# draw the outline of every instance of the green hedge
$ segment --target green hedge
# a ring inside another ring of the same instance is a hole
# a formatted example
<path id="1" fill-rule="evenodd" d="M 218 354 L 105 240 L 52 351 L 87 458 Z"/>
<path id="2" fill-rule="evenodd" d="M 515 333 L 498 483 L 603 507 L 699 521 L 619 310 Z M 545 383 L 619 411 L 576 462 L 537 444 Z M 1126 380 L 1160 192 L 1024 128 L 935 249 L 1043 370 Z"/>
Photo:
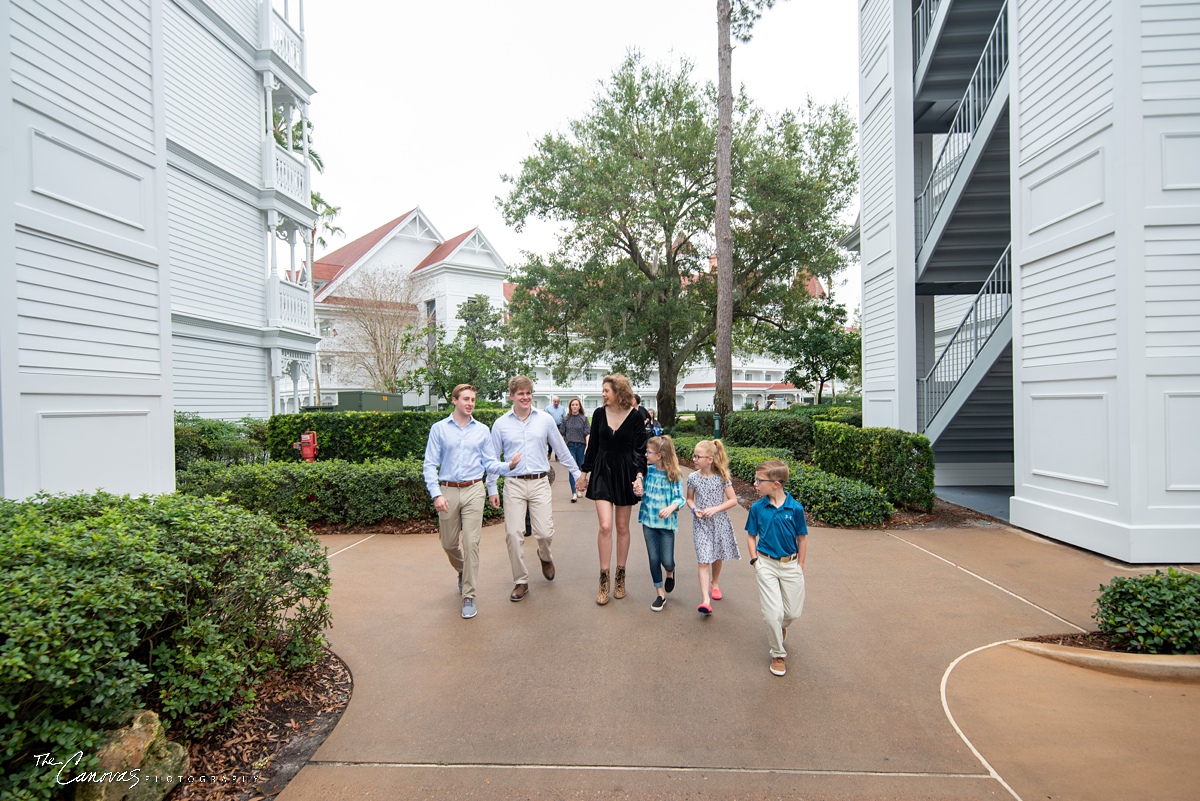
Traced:
<path id="1" fill-rule="evenodd" d="M 757 464 L 770 459 L 781 459 L 788 463 L 791 474 L 786 490 L 801 503 L 814 518 L 828 525 L 854 527 L 883 523 L 892 514 L 893 508 L 880 492 L 862 482 L 830 474 L 811 466 L 794 461 L 786 449 L 730 447 L 726 447 L 732 474 L 742 480 L 753 481 Z M 700 437 L 682 437 L 674 440 L 678 457 L 689 459 Z"/>
<path id="2" fill-rule="evenodd" d="M 134 498 L 102 494 L 35 497 L 25 502 L 0 501 L 0 754 L 5 798 L 56 799 L 55 771 L 34 765 L 34 754 L 93 754 L 104 730 L 121 724 L 124 715 L 136 706 L 154 709 L 187 738 L 201 735 L 246 709 L 262 671 L 276 665 L 292 667 L 314 663 L 324 642 L 322 632 L 328 622 L 329 569 L 324 550 L 310 534 L 283 529 L 264 516 L 219 501 L 179 495 Z"/>
<path id="3" fill-rule="evenodd" d="M 817 420 L 814 440 L 813 463 L 822 470 L 844 477 L 856 479 L 880 490 L 893 505 L 930 510 L 934 509 L 934 456 L 928 439 L 922 435 L 889 428 L 855 428 L 845 424 Z"/>
<path id="4" fill-rule="evenodd" d="M 307 523 L 342 523 L 350 525 L 373 525 L 387 520 L 398 521 L 434 518 L 434 511 L 422 475 L 422 461 L 379 459 L 370 462 L 354 463 L 342 460 L 322 460 L 311 464 L 303 462 L 274 462 L 263 465 L 225 465 L 200 462 L 177 476 L 177 491 L 199 496 L 224 496 L 249 509 L 265 513 L 280 521 L 295 520 Z M 485 504 L 485 520 L 498 516 L 500 512 Z"/>
<path id="5" fill-rule="evenodd" d="M 727 426 L 723 426 L 725 444 L 741 447 L 781 447 L 790 450 L 797 460 L 806 462 L 810 459 L 813 445 L 813 424 L 809 416 L 792 414 L 786 411 L 771 411 L 741 412 L 731 415 Z"/>
<path id="6" fill-rule="evenodd" d="M 174 417 L 175 470 L 182 470 L 195 461 L 208 460 L 230 463 L 265 461 L 266 450 L 266 421 L 253 418 L 244 418 L 237 422 L 205 418 L 195 413 L 176 411 Z"/>
<path id="7" fill-rule="evenodd" d="M 413 456 L 423 458 L 428 433 L 433 424 L 447 417 L 448 412 L 311 412 L 273 416 L 268 423 L 267 442 L 271 460 L 283 462 L 301 461 L 300 452 L 292 447 L 304 431 L 312 430 L 318 433 L 319 460 L 339 459 L 351 462 L 361 462 L 382 458 L 401 459 Z M 475 419 L 488 426 L 505 413 L 506 409 L 476 409 Z"/>
<path id="8" fill-rule="evenodd" d="M 1200 576 L 1169 568 L 1167 573 L 1156 570 L 1154 574 L 1131 577 L 1115 577 L 1109 585 L 1101 585 L 1094 619 L 1098 622 L 1100 631 L 1113 636 L 1117 644 L 1127 652 L 1153 654 L 1200 654 Z"/>

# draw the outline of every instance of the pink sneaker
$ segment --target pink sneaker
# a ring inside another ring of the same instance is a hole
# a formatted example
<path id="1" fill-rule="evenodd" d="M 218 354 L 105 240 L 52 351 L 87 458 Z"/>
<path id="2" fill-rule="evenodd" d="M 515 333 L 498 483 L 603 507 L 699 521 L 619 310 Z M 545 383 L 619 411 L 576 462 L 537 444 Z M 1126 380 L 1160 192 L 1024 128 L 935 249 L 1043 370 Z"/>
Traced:
<path id="1" fill-rule="evenodd" d="M 716 585 L 713 585 L 712 588 L 711 596 L 714 601 L 722 600 L 723 595 L 720 590 Z"/>

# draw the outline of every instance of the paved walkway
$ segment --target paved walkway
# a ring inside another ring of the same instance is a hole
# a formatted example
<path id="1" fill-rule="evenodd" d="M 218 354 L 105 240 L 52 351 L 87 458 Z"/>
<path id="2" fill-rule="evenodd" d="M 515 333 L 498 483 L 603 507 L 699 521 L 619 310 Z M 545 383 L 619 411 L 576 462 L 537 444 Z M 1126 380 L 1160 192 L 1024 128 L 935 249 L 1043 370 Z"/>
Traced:
<path id="1" fill-rule="evenodd" d="M 454 576 L 435 536 L 326 536 L 333 573 L 331 646 L 354 671 L 354 697 L 334 732 L 279 798 L 283 801 L 422 798 L 427 799 L 778 799 L 1195 799 L 1200 776 L 1200 685 L 1121 678 L 1059 663 L 1000 644 L 1007 639 L 1094 628 L 1089 614 L 1100 583 L 1142 571 L 1005 527 L 890 532 L 813 529 L 808 550 L 808 598 L 803 619 L 790 633 L 787 677 L 772 676 L 752 571 L 745 561 L 727 563 L 714 616 L 702 619 L 688 522 L 676 544 L 678 586 L 661 614 L 649 610 L 653 596 L 640 529 L 634 522 L 628 597 L 600 608 L 594 601 L 598 573 L 593 504 L 571 504 L 565 479 L 555 484 L 555 582 L 542 580 L 532 542 L 525 547 L 532 574 L 529 597 L 510 603 L 511 579 L 501 526 L 484 529 L 478 618 L 461 620 Z M 733 510 L 738 533 L 744 530 L 745 510 Z"/>

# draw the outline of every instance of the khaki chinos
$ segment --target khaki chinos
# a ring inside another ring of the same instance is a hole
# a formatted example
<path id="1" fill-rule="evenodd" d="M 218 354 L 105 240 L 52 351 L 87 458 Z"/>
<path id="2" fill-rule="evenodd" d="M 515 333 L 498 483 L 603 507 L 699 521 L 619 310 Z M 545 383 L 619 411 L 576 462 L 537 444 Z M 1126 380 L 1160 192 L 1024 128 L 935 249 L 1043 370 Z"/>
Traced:
<path id="1" fill-rule="evenodd" d="M 767 556 L 759 551 L 755 567 L 763 618 L 767 625 L 771 657 L 786 657 L 782 630 L 787 628 L 800 618 L 805 598 L 805 581 L 803 571 L 795 557 L 786 562 Z"/>
<path id="2" fill-rule="evenodd" d="M 458 487 L 439 482 L 442 495 L 447 500 L 448 508 L 446 513 L 438 512 L 440 540 L 452 566 L 463 578 L 462 597 L 475 597 L 486 490 L 484 480 L 478 480 L 465 487 Z"/>
<path id="3" fill-rule="evenodd" d="M 547 476 L 527 479 L 511 475 L 505 478 L 503 493 L 507 548 L 515 584 L 529 584 L 529 576 L 524 557 L 525 513 L 529 511 L 533 537 L 537 543 L 538 556 L 544 562 L 552 562 L 551 545 L 554 532 L 551 506 L 552 500 L 551 484 Z"/>

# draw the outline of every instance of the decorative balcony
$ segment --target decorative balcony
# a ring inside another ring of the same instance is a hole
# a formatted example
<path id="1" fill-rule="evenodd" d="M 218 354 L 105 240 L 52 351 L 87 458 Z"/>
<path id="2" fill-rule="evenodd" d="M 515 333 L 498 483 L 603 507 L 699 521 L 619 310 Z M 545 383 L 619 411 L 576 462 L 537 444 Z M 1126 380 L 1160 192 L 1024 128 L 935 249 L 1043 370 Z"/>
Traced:
<path id="1" fill-rule="evenodd" d="M 314 324 L 312 294 L 309 288 L 283 279 L 271 279 L 268 286 L 270 315 L 269 326 L 309 334 L 313 333 Z"/>
<path id="2" fill-rule="evenodd" d="M 284 14 L 273 7 L 272 0 L 260 0 L 259 19 L 261 43 L 260 48 L 270 54 L 271 59 L 287 66 L 300 78 L 306 78 L 306 44 L 303 32 L 303 13 L 302 4 L 296 19 L 297 30 Z"/>
<path id="3" fill-rule="evenodd" d="M 310 169 L 309 165 L 279 146 L 273 141 L 264 141 L 262 155 L 264 188 L 278 191 L 307 208 L 310 204 L 310 193 L 309 189 Z"/>

